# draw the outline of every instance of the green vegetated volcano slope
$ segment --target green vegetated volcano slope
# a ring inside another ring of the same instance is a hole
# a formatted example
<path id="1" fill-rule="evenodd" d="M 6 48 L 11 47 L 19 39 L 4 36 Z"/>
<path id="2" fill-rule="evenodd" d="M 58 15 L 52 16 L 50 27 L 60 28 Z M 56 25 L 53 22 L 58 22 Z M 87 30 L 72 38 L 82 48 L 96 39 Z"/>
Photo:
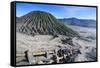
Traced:
<path id="1" fill-rule="evenodd" d="M 62 23 L 57 20 L 53 15 L 47 12 L 41 11 L 33 11 L 29 13 L 19 18 L 18 17 L 17 23 L 22 23 L 21 27 L 18 29 L 18 31 L 24 33 L 33 35 L 38 34 L 42 34 L 43 35 L 47 34 L 54 35 L 61 35 L 74 36 L 78 36 L 78 33 L 67 27 Z"/>

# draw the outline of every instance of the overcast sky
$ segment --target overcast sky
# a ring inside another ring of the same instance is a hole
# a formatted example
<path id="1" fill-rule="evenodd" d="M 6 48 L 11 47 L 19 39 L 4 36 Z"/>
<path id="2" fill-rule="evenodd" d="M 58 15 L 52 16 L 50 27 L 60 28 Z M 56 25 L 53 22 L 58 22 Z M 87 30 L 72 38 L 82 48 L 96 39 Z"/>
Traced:
<path id="1" fill-rule="evenodd" d="M 55 5 L 40 4 L 25 3 L 16 3 L 16 16 L 19 17 L 24 15 L 32 11 L 36 11 L 36 10 L 49 12 L 49 13 L 53 14 L 56 18 L 72 18 L 73 17 L 81 19 L 94 19 L 95 21 L 96 17 L 96 8 L 94 7 L 87 7 L 73 6 L 69 6 Z"/>

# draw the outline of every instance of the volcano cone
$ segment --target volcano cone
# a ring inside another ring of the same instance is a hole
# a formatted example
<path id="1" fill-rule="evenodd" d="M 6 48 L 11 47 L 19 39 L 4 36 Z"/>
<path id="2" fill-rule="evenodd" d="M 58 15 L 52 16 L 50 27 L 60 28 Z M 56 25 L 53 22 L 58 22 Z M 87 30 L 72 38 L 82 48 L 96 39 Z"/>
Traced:
<path id="1" fill-rule="evenodd" d="M 19 18 L 18 17 L 17 23 L 21 23 L 20 27 L 18 27 L 18 31 L 23 33 L 28 34 L 34 35 L 36 34 L 47 35 L 45 34 L 54 35 L 62 35 L 73 36 L 77 36 L 78 35 L 77 32 L 76 32 L 69 28 L 59 21 L 51 14 L 47 12 L 41 11 L 33 11 L 29 13 Z"/>

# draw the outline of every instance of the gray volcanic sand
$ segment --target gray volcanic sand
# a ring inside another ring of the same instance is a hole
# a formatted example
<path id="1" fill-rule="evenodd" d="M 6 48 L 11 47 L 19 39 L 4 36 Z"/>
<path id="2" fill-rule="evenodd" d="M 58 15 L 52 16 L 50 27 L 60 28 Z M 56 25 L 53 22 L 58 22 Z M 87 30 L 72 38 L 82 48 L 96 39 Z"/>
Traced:
<path id="1" fill-rule="evenodd" d="M 76 37 L 75 37 L 72 39 L 73 43 L 75 46 L 72 46 L 68 44 L 62 44 L 61 40 L 62 38 L 66 38 L 68 36 L 59 35 L 59 37 L 53 39 L 53 36 L 51 35 L 37 35 L 33 36 L 17 32 L 16 36 L 17 34 L 16 40 L 17 38 L 16 42 L 17 40 L 16 44 L 17 50 L 16 49 L 18 55 L 19 54 L 25 54 L 23 53 L 27 50 L 34 52 L 38 51 L 42 52 L 40 51 L 52 50 L 57 49 L 58 44 L 59 45 L 63 47 L 66 46 L 64 47 L 71 48 L 80 48 L 82 54 L 80 54 L 75 58 L 74 62 L 83 61 L 95 61 L 96 59 L 96 29 L 94 28 L 87 28 L 83 27 L 75 26 L 68 25 L 69 27 L 76 31 L 83 37 L 86 39 L 90 40 L 89 41 L 83 40 L 85 39 L 80 39 Z M 16 57 L 16 61 L 18 61 L 17 65 L 28 65 L 29 63 L 25 61 L 21 61 L 21 60 L 25 60 L 25 57 Z M 38 61 L 42 64 L 44 64 L 40 61 Z M 43 56 L 42 58 L 44 58 Z"/>

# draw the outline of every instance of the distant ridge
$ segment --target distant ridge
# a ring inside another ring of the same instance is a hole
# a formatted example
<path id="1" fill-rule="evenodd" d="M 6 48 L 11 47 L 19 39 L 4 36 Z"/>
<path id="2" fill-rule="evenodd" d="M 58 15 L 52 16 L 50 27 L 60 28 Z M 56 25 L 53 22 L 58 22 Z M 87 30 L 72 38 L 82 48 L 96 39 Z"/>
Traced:
<path id="1" fill-rule="evenodd" d="M 56 19 L 53 15 L 47 12 L 41 11 L 33 11 L 19 18 L 17 18 L 17 24 L 21 24 L 19 25 L 21 26 L 17 25 L 18 26 L 17 31 L 24 33 L 33 35 L 38 34 L 42 34 L 45 35 L 43 34 L 57 35 L 62 35 L 73 36 L 71 37 L 76 36 L 78 36 L 78 33 L 67 27 L 62 23 L 60 23 L 60 21 Z"/>
<path id="2" fill-rule="evenodd" d="M 74 25 L 78 26 L 87 27 L 91 27 L 95 28 L 96 26 L 96 21 L 91 19 L 83 19 L 71 18 L 65 18 L 63 19 L 58 19 L 59 21 L 64 22 L 64 24 Z"/>

